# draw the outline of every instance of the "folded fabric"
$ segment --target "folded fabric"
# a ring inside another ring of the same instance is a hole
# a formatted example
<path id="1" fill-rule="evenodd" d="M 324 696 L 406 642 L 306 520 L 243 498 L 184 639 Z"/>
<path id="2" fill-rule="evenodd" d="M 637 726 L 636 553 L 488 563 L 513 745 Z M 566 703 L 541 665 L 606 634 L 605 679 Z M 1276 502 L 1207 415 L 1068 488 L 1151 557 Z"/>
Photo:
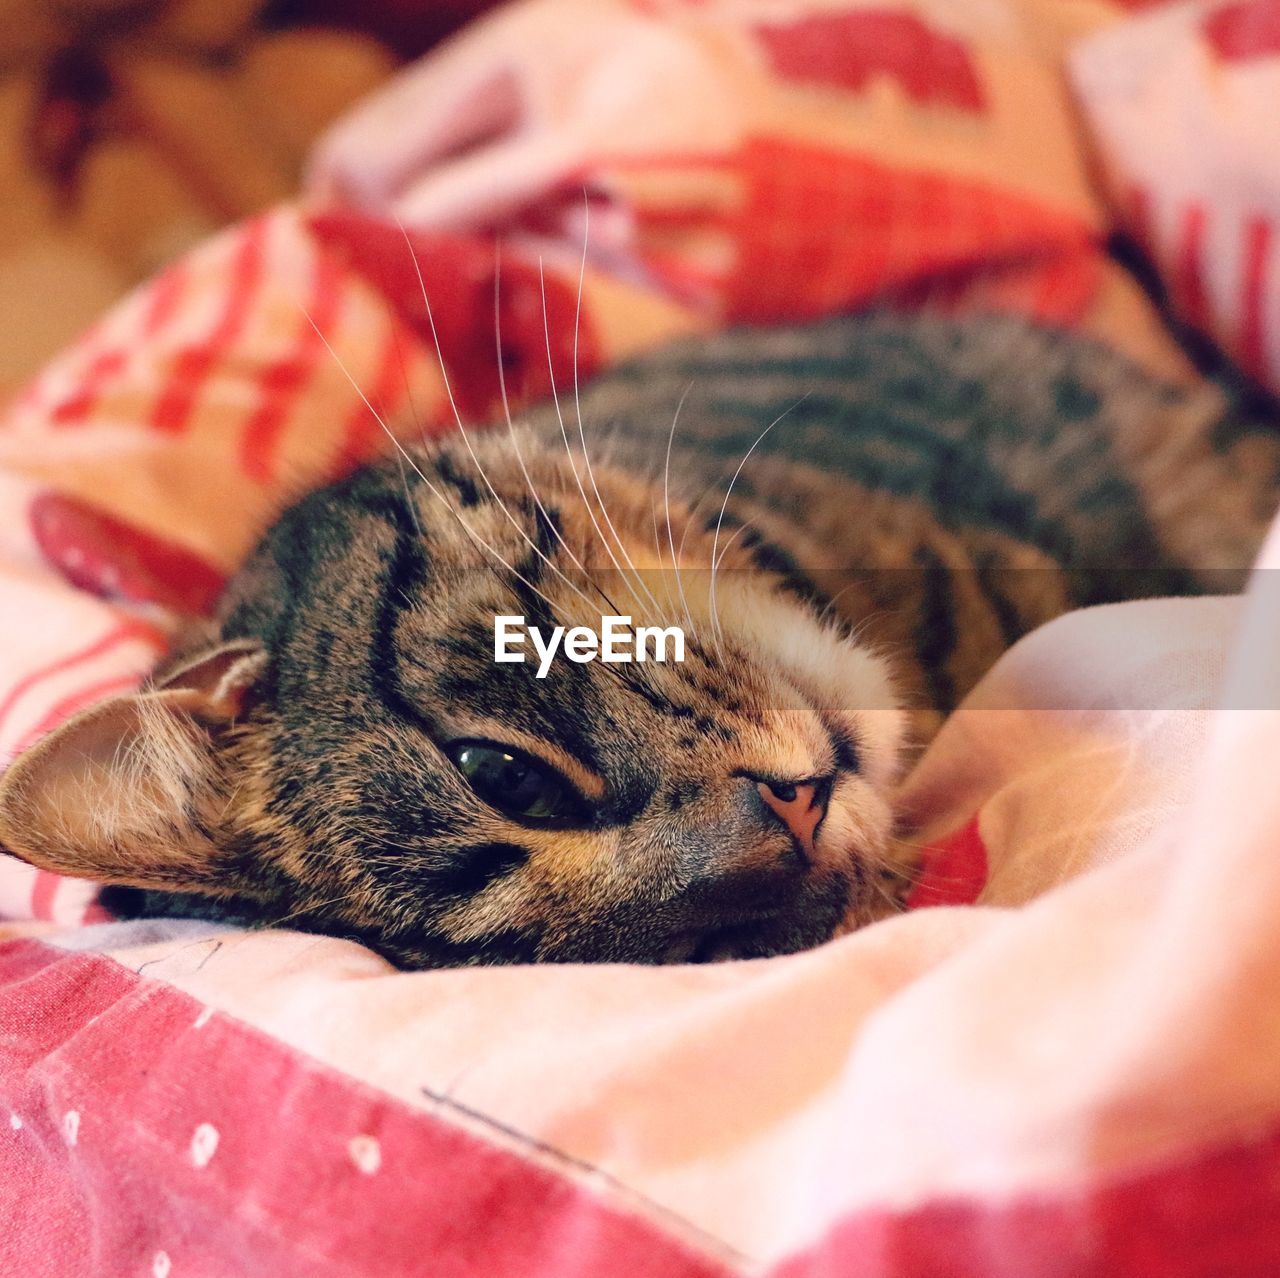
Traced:
<path id="1" fill-rule="evenodd" d="M 1096 301 L 1101 264 L 1091 245 L 1104 217 L 1089 185 L 1059 66 L 1046 51 L 1049 29 L 1014 2 L 947 8 L 918 0 L 890 8 L 799 2 L 784 6 L 648 4 L 616 0 L 527 0 L 483 20 L 433 58 L 411 67 L 340 122 L 318 145 L 310 174 L 311 190 L 423 230 L 473 232 L 497 227 L 505 240 L 563 257 L 585 243 L 589 261 L 669 293 L 716 320 L 766 320 L 820 314 L 912 286 L 941 304 L 963 292 L 1060 320 L 1077 320 Z"/>
<path id="2" fill-rule="evenodd" d="M 418 1273 L 426 1255 L 437 1273 L 596 1273 L 615 1252 L 637 1273 L 913 1274 L 950 1273 L 1193 1273 L 1272 1273 L 1280 1123 L 1280 1023 L 1271 1011 L 1280 958 L 1280 885 L 1273 854 L 1276 802 L 1258 772 L 1280 747 L 1280 689 L 1268 655 L 1279 611 L 1280 538 L 1270 547 L 1249 599 L 1152 602 L 1090 610 L 1051 624 L 1013 650 L 951 721 L 910 784 L 911 805 L 926 829 L 975 825 L 993 868 L 984 908 L 924 909 L 810 952 L 781 959 L 706 967 L 476 969 L 399 974 L 353 943 L 284 933 L 239 933 L 198 923 L 114 924 L 0 947 L 0 1101 L 13 1115 L 0 1140 L 25 1175 L 0 1177 L 7 1218 L 51 1221 L 0 1242 L 15 1271 L 47 1272 L 51 1236 L 77 1273 L 121 1273 L 157 1254 L 197 1272 Z M 97 1225 L 93 1238 L 76 1233 L 74 1207 L 48 1212 L 73 1186 Z"/>

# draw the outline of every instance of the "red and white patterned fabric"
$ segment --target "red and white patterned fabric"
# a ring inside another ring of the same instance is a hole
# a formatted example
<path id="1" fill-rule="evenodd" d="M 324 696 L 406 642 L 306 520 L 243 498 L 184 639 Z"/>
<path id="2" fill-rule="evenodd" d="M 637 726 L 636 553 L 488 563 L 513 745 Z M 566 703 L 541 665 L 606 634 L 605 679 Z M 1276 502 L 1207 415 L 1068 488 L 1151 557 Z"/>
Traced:
<path id="1" fill-rule="evenodd" d="M 1248 599 L 1153 603 L 1073 614 L 1024 641 L 956 714 L 910 778 L 903 798 L 929 850 L 926 881 L 910 914 L 803 955 L 717 967 L 489 969 L 402 974 L 348 941 L 178 922 L 98 923 L 92 885 L 0 864 L 0 1258 L 3 1275 L 699 1275 L 1269 1275 L 1280 1271 L 1280 1027 L 1273 994 L 1280 974 L 1280 802 L 1266 770 L 1280 745 L 1274 651 L 1280 575 L 1261 572 Z M 518 403 L 586 374 L 665 338 L 741 320 L 774 321 L 891 298 L 902 305 L 995 305 L 1092 330 L 1155 365 L 1183 368 L 1131 285 L 1098 251 L 1107 215 L 1091 191 L 1059 60 L 1070 41 L 1119 17 L 1092 0 L 854 3 L 850 0 L 534 0 L 483 22 L 349 117 L 316 153 L 310 199 L 226 232 L 126 301 L 18 397 L 0 433 L 0 760 L 91 701 L 135 683 L 184 613 L 204 611 L 255 535 L 292 494 L 453 416 L 436 344 L 461 412 L 480 419 L 500 411 L 495 301 L 507 386 Z"/>
<path id="2" fill-rule="evenodd" d="M 1104 160 L 1113 197 L 1128 226 L 1151 255 L 1168 286 L 1174 306 L 1190 324 L 1213 338 L 1251 375 L 1280 392 L 1280 166 L 1276 159 L 1274 128 L 1280 96 L 1280 0 L 1204 0 L 1158 8 L 1140 18 L 1096 33 L 1072 54 L 1074 79 Z"/>

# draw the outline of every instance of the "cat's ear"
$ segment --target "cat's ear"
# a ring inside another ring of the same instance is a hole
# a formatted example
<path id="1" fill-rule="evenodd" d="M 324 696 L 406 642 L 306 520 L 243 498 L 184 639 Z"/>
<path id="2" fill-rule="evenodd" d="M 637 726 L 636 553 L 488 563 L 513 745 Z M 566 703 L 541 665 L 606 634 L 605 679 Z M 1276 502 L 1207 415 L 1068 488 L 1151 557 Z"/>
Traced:
<path id="1" fill-rule="evenodd" d="M 216 826 L 222 793 L 217 737 L 242 714 L 268 659 L 259 644 L 233 640 L 180 664 L 152 688 L 104 701 L 80 713 L 27 750 L 0 777 L 0 845 L 33 865 L 60 873 L 141 887 L 215 890 L 234 888 L 207 831 Z"/>

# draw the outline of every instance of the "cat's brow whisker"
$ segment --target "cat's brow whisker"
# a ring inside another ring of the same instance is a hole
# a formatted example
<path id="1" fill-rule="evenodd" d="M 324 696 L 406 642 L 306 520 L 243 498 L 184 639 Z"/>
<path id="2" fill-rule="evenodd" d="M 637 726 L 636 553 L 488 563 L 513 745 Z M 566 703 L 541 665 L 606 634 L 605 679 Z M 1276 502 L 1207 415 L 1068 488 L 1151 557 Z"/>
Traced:
<path id="1" fill-rule="evenodd" d="M 404 353 L 399 326 L 392 325 L 392 338 L 396 352 L 406 397 L 412 419 L 417 424 L 419 437 L 425 446 L 426 442 L 425 426 L 416 401 Z M 397 457 L 398 464 L 408 509 L 416 531 L 420 539 L 425 536 L 416 506 L 413 501 L 402 458 Z"/>
<path id="2" fill-rule="evenodd" d="M 472 529 L 470 525 L 448 499 L 420 468 L 372 404 L 308 311 L 303 307 L 304 313 L 332 358 L 401 456 L 431 493 L 441 502 L 475 545 L 498 562 L 503 568 L 540 598 L 554 614 L 555 606 L 549 598 Z"/>
<path id="3" fill-rule="evenodd" d="M 717 602 L 715 596 L 716 574 L 719 566 L 733 543 L 753 526 L 749 521 L 738 526 L 720 549 L 719 554 L 715 555 L 713 547 L 713 557 L 711 565 L 711 607 L 715 625 L 714 634 L 718 653 L 722 654 L 722 634 L 720 626 Z"/>
<path id="4" fill-rule="evenodd" d="M 716 581 L 718 565 L 717 550 L 723 520 L 735 485 L 743 469 L 755 450 L 774 427 L 809 398 L 811 392 L 807 393 L 777 416 L 760 433 L 741 459 L 726 489 L 716 524 L 711 554 L 711 569 L 709 587 L 709 610 L 712 617 L 714 630 L 719 638 L 720 628 L 716 600 Z"/>
<path id="5" fill-rule="evenodd" d="M 712 559 L 712 573 L 716 570 L 735 541 L 754 526 L 750 520 L 739 525 L 725 542 L 724 546 L 720 548 L 719 554 Z"/>
<path id="6" fill-rule="evenodd" d="M 717 650 L 721 651 L 721 635 L 719 618 L 715 595 L 716 575 L 720 563 L 736 539 L 745 533 L 752 525 L 748 522 L 738 526 L 716 556 L 713 546 L 713 556 L 711 566 L 711 608 L 714 621 L 714 631 Z"/>
<path id="7" fill-rule="evenodd" d="M 661 543 L 661 538 L 658 525 L 658 516 L 656 503 L 651 506 L 651 519 L 654 538 L 654 544 L 655 554 L 659 557 L 660 568 L 665 571 L 665 561 L 664 552 Z"/>
<path id="8" fill-rule="evenodd" d="M 617 606 L 588 571 L 569 545 L 559 528 L 557 520 L 553 520 L 542 501 L 527 467 L 511 411 L 503 361 L 500 297 L 501 262 L 499 246 L 495 240 L 495 270 L 494 303 L 495 347 L 500 393 L 510 442 L 529 493 L 544 522 L 576 568 L 590 585 L 606 602 L 615 615 L 619 612 Z"/>
<path id="9" fill-rule="evenodd" d="M 661 573 L 665 584 L 666 577 L 665 554 L 658 519 L 658 508 L 656 502 L 651 505 L 651 520 L 655 553 L 658 559 Z M 687 637 L 693 630 L 692 619 L 686 606 L 683 610 L 684 629 Z M 664 596 L 667 604 L 675 604 L 668 589 L 664 589 Z"/>
<path id="10" fill-rule="evenodd" d="M 580 396 L 579 358 L 582 304 L 585 285 L 585 274 L 589 240 L 590 214 L 587 194 L 584 188 L 583 196 L 584 230 L 575 308 L 572 361 L 573 391 L 576 418 L 586 471 L 605 522 L 621 554 L 656 611 L 661 614 L 661 607 L 629 555 L 624 540 L 620 537 L 612 520 L 594 474 L 586 439 Z M 547 321 L 546 312 L 545 285 L 543 280 L 544 325 Z"/>
<path id="11" fill-rule="evenodd" d="M 664 464 L 663 483 L 663 501 L 668 544 L 672 558 L 672 566 L 680 600 L 686 620 L 692 629 L 692 619 L 682 580 L 680 559 L 676 551 L 671 515 L 670 490 L 670 468 L 675 435 L 683 406 L 694 384 L 691 380 L 680 397 L 675 410 L 668 438 Z"/>
<path id="12" fill-rule="evenodd" d="M 452 390 L 421 267 L 404 224 L 397 218 L 397 222 L 413 264 L 422 295 L 442 377 L 454 419 L 469 454 L 487 489 L 508 521 L 529 547 L 555 574 L 589 606 L 591 602 L 588 596 L 572 582 L 533 540 L 512 513 L 496 490 L 478 456 L 465 426 Z"/>
<path id="13" fill-rule="evenodd" d="M 635 585 L 627 575 L 600 525 L 600 521 L 595 516 L 595 509 L 586 493 L 571 444 L 568 440 L 568 431 L 564 422 L 564 416 L 556 387 L 556 366 L 552 358 L 552 338 L 547 312 L 547 272 L 540 256 L 538 262 L 538 281 L 543 303 L 543 339 L 547 352 L 547 367 L 552 389 L 552 402 L 556 409 L 556 419 L 561 429 L 561 438 L 564 444 L 564 454 L 567 458 L 584 507 L 594 529 L 596 537 L 611 561 L 632 599 L 639 607 L 644 608 L 644 602 L 636 592 Z M 591 458 L 586 458 L 589 467 Z"/>
<path id="14" fill-rule="evenodd" d="M 409 484 L 403 458 L 397 454 L 396 459 L 405 495 L 406 505 L 410 513 L 410 517 L 416 532 L 420 540 L 425 540 L 425 535 L 412 494 Z"/>
<path id="15" fill-rule="evenodd" d="M 706 500 L 714 491 L 716 486 L 714 482 L 705 486 L 695 501 L 688 508 L 688 517 L 677 549 L 675 553 L 677 561 L 683 563 L 686 544 L 690 533 L 698 522 L 698 512 Z M 691 616 L 687 611 L 691 630 L 696 629 Z"/>
<path id="16" fill-rule="evenodd" d="M 570 442 L 555 382 L 555 370 L 551 350 L 549 324 L 546 300 L 544 261 L 539 256 L 539 274 L 543 317 L 544 337 L 553 403 L 567 458 L 585 508 L 598 538 L 636 604 L 641 602 L 602 529 L 586 492 Z"/>

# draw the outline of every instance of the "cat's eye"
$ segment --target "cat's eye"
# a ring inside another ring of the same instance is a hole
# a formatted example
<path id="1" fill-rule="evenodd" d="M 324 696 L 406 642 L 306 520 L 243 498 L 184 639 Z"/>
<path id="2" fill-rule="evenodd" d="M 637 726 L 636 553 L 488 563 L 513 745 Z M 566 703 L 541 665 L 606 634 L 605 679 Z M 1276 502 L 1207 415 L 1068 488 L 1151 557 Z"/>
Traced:
<path id="1" fill-rule="evenodd" d="M 488 804 L 508 816 L 533 822 L 564 823 L 583 819 L 582 803 L 566 782 L 549 766 L 520 751 L 499 744 L 471 741 L 458 741 L 446 747 L 447 753 L 475 793 Z"/>

